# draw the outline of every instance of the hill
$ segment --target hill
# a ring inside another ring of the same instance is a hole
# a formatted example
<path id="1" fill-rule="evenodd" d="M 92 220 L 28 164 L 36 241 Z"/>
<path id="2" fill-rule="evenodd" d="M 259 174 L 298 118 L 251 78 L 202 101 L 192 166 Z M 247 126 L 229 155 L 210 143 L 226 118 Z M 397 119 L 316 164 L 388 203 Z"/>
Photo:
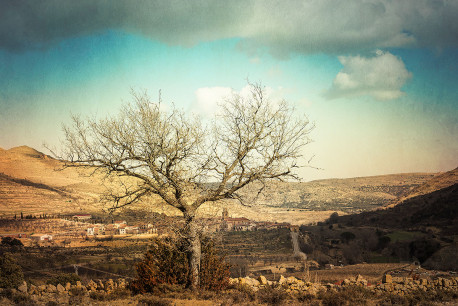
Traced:
<path id="1" fill-rule="evenodd" d="M 458 183 L 458 167 L 453 170 L 440 174 L 427 181 L 423 184 L 412 189 L 411 191 L 395 200 L 395 201 L 389 203 L 386 207 L 393 207 L 411 198 L 427 194 L 453 185 Z"/>
<path id="2" fill-rule="evenodd" d="M 291 214 L 307 213 L 318 221 L 324 217 L 317 217 L 321 211 L 328 211 L 327 216 L 333 211 L 350 212 L 369 210 L 379 207 L 410 192 L 435 176 L 427 173 L 410 173 L 345 179 L 333 179 L 299 183 L 285 182 L 269 182 L 261 195 L 256 196 L 259 185 L 247 186 L 241 193 L 250 207 L 246 207 L 235 201 L 227 201 L 211 206 L 204 206 L 201 210 L 203 215 L 212 216 L 219 214 L 223 206 L 228 206 L 235 216 L 244 216 L 255 219 L 267 219 L 274 218 L 285 221 L 294 220 L 294 223 L 313 222 L 308 218 L 299 218 Z M 90 169 L 62 168 L 62 163 L 45 154 L 27 146 L 22 146 L 6 150 L 0 150 L 0 214 L 13 214 L 22 211 L 29 213 L 51 212 L 70 213 L 81 211 L 100 213 L 104 206 L 99 200 L 108 185 L 115 188 L 120 184 L 103 182 L 104 175 L 100 172 L 92 175 Z M 135 209 L 153 210 L 175 215 L 176 211 L 166 208 L 159 209 L 161 205 L 159 199 L 148 199 L 141 204 L 131 207 Z"/>
<path id="3" fill-rule="evenodd" d="M 450 186 L 430 193 L 409 198 L 394 207 L 369 212 L 365 212 L 355 215 L 350 215 L 339 217 L 338 222 L 351 226 L 372 226 L 384 228 L 411 230 L 429 227 L 435 227 L 441 230 L 445 234 L 452 235 L 458 233 L 458 183 Z"/>
<path id="4" fill-rule="evenodd" d="M 427 173 L 408 173 L 406 174 L 398 174 L 342 179 L 327 179 L 301 183 L 283 182 L 271 182 L 266 184 L 264 192 L 256 198 L 249 195 L 255 195 L 259 186 L 248 186 L 242 193 L 245 197 L 249 199 L 248 204 L 276 207 L 302 209 L 318 211 L 327 210 L 337 210 L 349 212 L 356 212 L 375 209 L 392 201 L 416 188 L 435 176 L 435 174 Z"/>

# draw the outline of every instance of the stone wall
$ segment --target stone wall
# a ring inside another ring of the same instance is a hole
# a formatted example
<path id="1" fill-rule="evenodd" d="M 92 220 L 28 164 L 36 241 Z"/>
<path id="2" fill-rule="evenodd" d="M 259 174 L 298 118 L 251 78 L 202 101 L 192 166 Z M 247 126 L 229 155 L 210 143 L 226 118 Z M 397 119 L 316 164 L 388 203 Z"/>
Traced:
<path id="1" fill-rule="evenodd" d="M 305 293 L 315 296 L 321 291 L 339 291 L 352 286 L 360 286 L 377 293 L 388 293 L 403 296 L 415 291 L 421 290 L 426 292 L 440 290 L 447 290 L 458 291 L 458 277 L 448 277 L 450 278 L 439 277 L 433 280 L 424 278 L 420 279 L 415 279 L 407 277 L 396 277 L 386 274 L 383 278 L 381 283 L 372 285 L 359 275 L 354 278 L 345 279 L 339 284 L 321 284 L 304 281 L 291 276 L 286 278 L 282 276 L 278 281 L 273 281 L 267 280 L 263 275 L 256 278 L 247 277 L 230 279 L 230 284 L 234 286 L 249 286 L 254 292 L 266 287 L 281 288 L 291 294 Z M 125 290 L 128 286 L 128 282 L 124 279 L 110 279 L 106 281 L 96 280 L 91 280 L 84 284 L 78 281 L 75 286 L 68 283 L 64 285 L 60 283 L 56 286 L 49 284 L 36 286 L 25 282 L 16 290 L 22 293 L 29 294 L 35 300 L 45 299 L 62 298 L 67 299 L 77 295 L 89 296 L 91 293 L 110 294 L 120 290 Z"/>
<path id="2" fill-rule="evenodd" d="M 242 278 L 235 278 L 230 280 L 232 285 L 236 285 L 249 286 L 255 291 L 268 286 L 276 288 L 282 288 L 289 293 L 296 293 L 305 292 L 312 295 L 316 295 L 320 291 L 324 291 L 333 290 L 337 291 L 350 286 L 361 286 L 377 293 L 387 292 L 393 294 L 402 296 L 414 291 L 421 290 L 425 291 L 448 290 L 458 291 L 458 277 L 443 278 L 441 277 L 433 280 L 429 280 L 425 278 L 421 279 L 415 279 L 407 277 L 396 277 L 386 274 L 383 278 L 381 283 L 374 285 L 369 284 L 363 277 L 359 275 L 355 278 L 345 279 L 339 284 L 322 284 L 303 281 L 294 277 L 283 277 L 282 275 L 278 281 L 268 281 L 263 275 L 256 279 L 248 277 Z"/>
<path id="3" fill-rule="evenodd" d="M 30 295 L 45 296 L 51 296 L 56 294 L 65 295 L 83 294 L 87 293 L 96 292 L 104 292 L 109 294 L 119 289 L 125 289 L 129 286 L 125 279 L 118 279 L 116 280 L 110 279 L 104 282 L 100 280 L 91 280 L 84 284 L 78 280 L 75 285 L 68 283 L 64 284 L 58 284 L 57 286 L 50 284 L 36 286 L 32 284 L 29 284 L 24 281 L 17 289 L 18 292 L 26 293 Z"/>

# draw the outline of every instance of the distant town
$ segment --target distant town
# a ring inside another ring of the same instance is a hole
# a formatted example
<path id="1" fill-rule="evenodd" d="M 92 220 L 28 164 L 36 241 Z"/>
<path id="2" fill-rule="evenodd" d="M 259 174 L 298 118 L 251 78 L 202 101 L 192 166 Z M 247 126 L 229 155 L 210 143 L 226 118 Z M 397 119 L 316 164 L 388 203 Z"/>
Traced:
<path id="1" fill-rule="evenodd" d="M 30 215 L 24 216 L 21 212 L 20 216 L 16 215 L 12 218 L 4 218 L 0 219 L 0 230 L 5 232 L 0 232 L 0 237 L 9 237 L 24 240 L 29 240 L 36 243 L 44 243 L 59 240 L 64 245 L 75 239 L 89 239 L 97 237 L 106 237 L 119 238 L 129 236 L 147 237 L 151 236 L 171 235 L 173 231 L 173 225 L 178 226 L 182 221 L 180 218 L 167 216 L 163 214 L 153 213 L 155 222 L 139 222 L 133 221 L 131 225 L 125 220 L 112 220 L 103 222 L 101 219 L 90 214 L 58 215 L 48 215 L 44 214 L 36 215 Z M 208 233 L 217 232 L 244 231 L 271 230 L 285 228 L 294 231 L 298 231 L 298 227 L 289 223 L 282 223 L 262 221 L 254 221 L 244 217 L 230 217 L 227 209 L 224 209 L 220 217 L 208 218 L 201 218 L 202 229 Z"/>

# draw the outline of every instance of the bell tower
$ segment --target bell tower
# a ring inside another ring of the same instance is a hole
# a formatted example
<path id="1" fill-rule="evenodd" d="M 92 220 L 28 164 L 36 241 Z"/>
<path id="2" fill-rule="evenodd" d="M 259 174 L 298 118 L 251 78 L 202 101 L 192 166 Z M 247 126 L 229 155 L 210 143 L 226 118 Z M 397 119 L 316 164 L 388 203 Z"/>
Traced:
<path id="1" fill-rule="evenodd" d="M 227 208 L 224 208 L 222 214 L 222 220 L 226 220 L 228 217 L 228 212 Z"/>

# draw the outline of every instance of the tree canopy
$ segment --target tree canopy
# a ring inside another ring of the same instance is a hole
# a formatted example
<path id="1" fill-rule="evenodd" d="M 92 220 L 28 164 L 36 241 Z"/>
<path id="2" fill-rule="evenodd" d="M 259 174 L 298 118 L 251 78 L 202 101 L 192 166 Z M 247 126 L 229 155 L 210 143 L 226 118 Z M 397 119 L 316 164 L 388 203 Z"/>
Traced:
<path id="1" fill-rule="evenodd" d="M 312 127 L 307 118 L 295 116 L 293 109 L 284 101 L 275 103 L 267 99 L 264 88 L 257 84 L 250 84 L 251 94 L 248 98 L 235 93 L 221 103 L 221 111 L 210 124 L 204 125 L 199 117 L 186 114 L 172 106 L 165 109 L 160 102 L 152 102 L 146 93 L 133 93 L 133 102 L 124 106 L 118 115 L 100 119 L 73 117 L 73 125 L 64 127 L 65 136 L 64 145 L 66 149 L 62 157 L 68 167 L 83 167 L 99 168 L 121 177 L 135 178 L 134 183 L 124 181 L 121 189 L 110 195 L 114 201 L 114 209 L 140 201 L 143 197 L 154 194 L 160 196 L 166 204 L 173 206 L 183 212 L 194 211 L 203 203 L 238 197 L 237 191 L 248 184 L 257 181 L 264 182 L 270 179 L 298 178 L 293 169 L 298 167 L 297 161 L 301 156 L 301 148 L 310 142 L 308 135 Z"/>

